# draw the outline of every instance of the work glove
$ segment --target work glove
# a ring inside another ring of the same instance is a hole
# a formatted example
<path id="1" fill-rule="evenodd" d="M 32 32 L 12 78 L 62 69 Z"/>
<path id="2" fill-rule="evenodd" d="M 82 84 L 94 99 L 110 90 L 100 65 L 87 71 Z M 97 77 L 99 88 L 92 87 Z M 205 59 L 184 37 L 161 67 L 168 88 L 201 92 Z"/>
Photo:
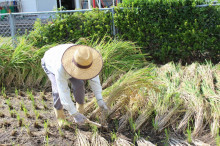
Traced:
<path id="1" fill-rule="evenodd" d="M 97 102 L 101 110 L 101 117 L 100 121 L 102 125 L 107 125 L 107 121 L 106 121 L 108 114 L 109 111 L 107 106 L 106 103 L 102 100 L 100 100 Z"/>
<path id="2" fill-rule="evenodd" d="M 85 123 L 87 119 L 83 114 L 77 112 L 77 113 L 73 115 L 74 119 L 77 124 L 81 126 L 81 125 L 85 124 Z"/>
<path id="3" fill-rule="evenodd" d="M 103 100 L 100 100 L 97 102 L 99 106 L 101 109 L 102 110 L 108 111 L 108 108 L 106 104 Z"/>

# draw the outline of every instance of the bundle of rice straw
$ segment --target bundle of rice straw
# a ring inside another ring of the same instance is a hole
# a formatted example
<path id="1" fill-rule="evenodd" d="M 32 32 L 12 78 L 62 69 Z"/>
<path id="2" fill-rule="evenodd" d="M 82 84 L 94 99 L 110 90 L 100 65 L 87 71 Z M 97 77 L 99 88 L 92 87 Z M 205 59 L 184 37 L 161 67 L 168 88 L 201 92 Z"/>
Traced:
<path id="1" fill-rule="evenodd" d="M 76 140 L 76 144 L 74 145 L 81 146 L 90 146 L 89 138 L 78 129 L 77 128 L 76 133 L 77 134 L 76 137 L 77 137 Z"/>
<path id="2" fill-rule="evenodd" d="M 101 136 L 96 132 L 92 135 L 91 142 L 91 146 L 109 146 L 109 144 L 107 140 L 103 137 Z"/>
<path id="3" fill-rule="evenodd" d="M 134 146 L 134 144 L 125 139 L 119 137 L 115 140 L 114 145 L 115 146 Z"/>
<path id="4" fill-rule="evenodd" d="M 155 145 L 148 141 L 143 138 L 139 138 L 141 139 L 137 140 L 137 145 L 140 146 L 155 146 Z"/>

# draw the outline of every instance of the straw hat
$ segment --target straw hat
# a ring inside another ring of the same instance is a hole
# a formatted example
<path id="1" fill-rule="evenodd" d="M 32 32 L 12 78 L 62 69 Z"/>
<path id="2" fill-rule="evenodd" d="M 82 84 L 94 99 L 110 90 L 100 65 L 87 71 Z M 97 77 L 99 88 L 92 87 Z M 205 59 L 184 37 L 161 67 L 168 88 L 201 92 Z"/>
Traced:
<path id="1" fill-rule="evenodd" d="M 96 50 L 90 47 L 82 45 L 75 45 L 70 47 L 64 52 L 64 53 L 61 60 L 64 68 L 68 74 L 77 79 L 86 80 L 93 78 L 99 74 L 102 68 L 103 64 L 102 57 L 100 53 Z"/>

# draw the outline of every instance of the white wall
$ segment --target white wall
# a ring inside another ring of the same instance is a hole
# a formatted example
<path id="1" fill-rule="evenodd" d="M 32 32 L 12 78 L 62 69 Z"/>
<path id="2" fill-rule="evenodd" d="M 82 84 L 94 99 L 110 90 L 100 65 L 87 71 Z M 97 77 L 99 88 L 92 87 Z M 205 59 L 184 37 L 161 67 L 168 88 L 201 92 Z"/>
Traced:
<path id="1" fill-rule="evenodd" d="M 57 4 L 56 0 L 21 0 L 22 13 L 23 12 L 32 12 L 47 11 L 51 11 L 55 8 L 57 8 Z M 0 2 L 11 1 L 9 0 L 0 0 Z M 10 0 L 12 1 L 14 0 Z"/>
<path id="2" fill-rule="evenodd" d="M 55 7 L 56 10 L 57 6 L 57 1 L 55 0 L 37 0 L 37 9 L 38 13 L 40 11 L 53 11 Z"/>
<path id="3" fill-rule="evenodd" d="M 21 0 L 21 5 L 23 13 L 24 12 L 37 12 L 37 7 L 36 0 Z"/>

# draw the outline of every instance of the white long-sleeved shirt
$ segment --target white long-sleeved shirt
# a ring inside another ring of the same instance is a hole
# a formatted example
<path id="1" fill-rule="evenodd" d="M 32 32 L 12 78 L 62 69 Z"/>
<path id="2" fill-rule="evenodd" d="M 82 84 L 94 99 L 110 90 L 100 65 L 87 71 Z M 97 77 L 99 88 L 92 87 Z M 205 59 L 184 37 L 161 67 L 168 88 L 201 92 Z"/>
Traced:
<path id="1" fill-rule="evenodd" d="M 73 44 L 64 44 L 53 47 L 44 53 L 44 58 L 45 64 L 47 69 L 55 75 L 55 79 L 57 84 L 57 87 L 60 99 L 63 106 L 71 115 L 76 113 L 77 111 L 75 106 L 72 100 L 71 101 L 70 90 L 68 84 L 68 79 L 72 78 L 71 77 L 65 70 L 62 65 L 61 59 L 62 59 L 63 54 L 68 47 L 75 45 Z M 94 93 L 97 100 L 97 101 L 102 99 L 102 93 L 101 95 L 102 89 L 100 82 L 99 76 L 97 76 L 92 79 L 89 80 L 89 83 Z"/>

